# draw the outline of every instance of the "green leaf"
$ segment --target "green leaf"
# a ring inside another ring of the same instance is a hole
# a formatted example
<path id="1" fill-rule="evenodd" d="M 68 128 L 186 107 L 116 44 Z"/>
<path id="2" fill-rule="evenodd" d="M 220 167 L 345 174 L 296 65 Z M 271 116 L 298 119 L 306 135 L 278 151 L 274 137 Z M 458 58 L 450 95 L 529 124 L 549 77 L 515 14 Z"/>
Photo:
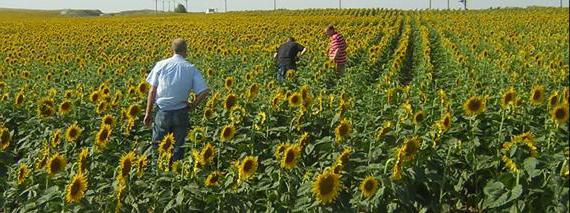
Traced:
<path id="1" fill-rule="evenodd" d="M 523 163 L 524 170 L 528 173 L 530 179 L 531 178 L 538 176 L 541 172 L 541 171 L 536 169 L 537 163 L 538 165 L 538 161 L 537 159 L 533 157 L 530 157 L 526 159 L 525 160 Z"/>
<path id="2" fill-rule="evenodd" d="M 182 190 L 178 192 L 176 198 L 176 204 L 177 206 L 181 205 L 184 199 L 184 191 Z"/>

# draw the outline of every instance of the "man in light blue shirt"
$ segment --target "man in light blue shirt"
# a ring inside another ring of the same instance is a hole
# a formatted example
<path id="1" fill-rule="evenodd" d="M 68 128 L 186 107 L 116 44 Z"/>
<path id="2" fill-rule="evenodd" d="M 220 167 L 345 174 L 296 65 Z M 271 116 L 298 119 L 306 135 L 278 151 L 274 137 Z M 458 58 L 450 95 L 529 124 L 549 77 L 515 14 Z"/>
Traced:
<path id="1" fill-rule="evenodd" d="M 167 133 L 173 133 L 175 140 L 174 148 L 171 163 L 183 158 L 184 154 L 183 146 L 189 129 L 189 112 L 197 107 L 208 96 L 209 90 L 206 83 L 201 74 L 194 66 L 185 60 L 187 53 L 187 45 L 185 40 L 178 38 L 173 41 L 172 46 L 174 56 L 157 63 L 148 76 L 146 80 L 151 86 L 148 96 L 144 122 L 146 126 L 150 126 L 152 117 L 152 112 L 155 102 L 157 106 L 157 109 L 152 130 L 152 138 L 155 148 Z M 197 94 L 195 99 L 192 103 L 188 102 L 188 98 L 191 91 Z"/>

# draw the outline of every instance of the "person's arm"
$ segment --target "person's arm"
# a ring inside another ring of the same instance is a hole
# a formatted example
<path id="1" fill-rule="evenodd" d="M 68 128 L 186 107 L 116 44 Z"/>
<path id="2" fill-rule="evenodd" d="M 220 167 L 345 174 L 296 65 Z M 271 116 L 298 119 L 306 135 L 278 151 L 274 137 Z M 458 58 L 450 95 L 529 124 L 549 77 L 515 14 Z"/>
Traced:
<path id="1" fill-rule="evenodd" d="M 148 94 L 147 101 L 146 109 L 145 112 L 144 123 L 146 126 L 150 126 L 152 119 L 152 112 L 154 104 L 156 97 L 157 92 L 157 88 L 156 86 L 152 86 Z"/>

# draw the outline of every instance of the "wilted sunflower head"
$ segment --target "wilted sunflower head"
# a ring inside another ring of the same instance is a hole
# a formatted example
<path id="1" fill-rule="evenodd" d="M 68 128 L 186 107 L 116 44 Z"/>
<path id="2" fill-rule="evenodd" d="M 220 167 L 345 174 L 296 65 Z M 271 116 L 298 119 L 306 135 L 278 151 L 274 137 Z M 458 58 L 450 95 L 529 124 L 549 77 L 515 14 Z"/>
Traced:
<path id="1" fill-rule="evenodd" d="M 67 186 L 66 193 L 66 201 L 69 203 L 79 202 L 84 196 L 87 189 L 87 180 L 83 173 L 79 172 L 79 173 L 75 174 L 71 181 L 70 182 Z"/>
<path id="2" fill-rule="evenodd" d="M 479 96 L 473 96 L 464 102 L 463 107 L 467 115 L 470 116 L 477 115 L 485 111 L 485 102 L 483 98 Z"/>
<path id="3" fill-rule="evenodd" d="M 544 86 L 540 85 L 535 85 L 531 91 L 530 97 L 530 101 L 532 105 L 541 105 L 544 100 Z"/>
<path id="4" fill-rule="evenodd" d="M 28 175 L 29 173 L 29 169 L 27 164 L 23 163 L 21 163 L 18 170 L 17 175 L 17 179 L 18 185 L 22 185 L 25 181 L 25 179 Z"/>
<path id="5" fill-rule="evenodd" d="M 234 126 L 230 124 L 225 126 L 224 126 L 221 132 L 220 133 L 220 139 L 223 143 L 224 142 L 231 140 L 234 136 L 235 132 L 236 131 Z"/>
<path id="6" fill-rule="evenodd" d="M 361 182 L 360 187 L 359 187 L 362 193 L 365 198 L 369 198 L 373 196 L 376 192 L 378 188 L 378 181 L 372 176 L 368 176 Z"/>
<path id="7" fill-rule="evenodd" d="M 419 111 L 415 113 L 413 117 L 413 123 L 417 125 L 422 123 L 421 122 L 425 119 L 425 113 L 423 111 Z"/>
<path id="8" fill-rule="evenodd" d="M 312 191 L 316 198 L 320 203 L 325 204 L 330 203 L 335 200 L 339 193 L 340 189 L 340 175 L 333 172 L 329 170 L 327 170 L 317 176 L 312 185 Z"/>
<path id="9" fill-rule="evenodd" d="M 233 94 L 228 94 L 228 96 L 226 96 L 226 98 L 224 102 L 224 107 L 226 110 L 230 110 L 234 108 L 237 104 L 237 96 L 232 93 Z"/>
<path id="10" fill-rule="evenodd" d="M 565 104 L 561 104 L 555 107 L 551 110 L 551 116 L 554 121 L 560 125 L 566 124 L 569 118 L 569 107 L 568 103 L 563 103 Z"/>
<path id="11" fill-rule="evenodd" d="M 78 125 L 77 123 L 74 123 L 66 129 L 65 137 L 67 142 L 76 142 L 79 138 L 81 134 L 82 130 Z"/>
<path id="12" fill-rule="evenodd" d="M 48 160 L 47 165 L 47 173 L 51 176 L 52 176 L 64 170 L 66 166 L 66 161 L 64 157 L 58 153 L 57 153 L 54 155 Z"/>
<path id="13" fill-rule="evenodd" d="M 1 150 L 5 150 L 7 149 L 9 145 L 11 140 L 11 136 L 9 130 L 6 128 L 0 126 L 0 148 Z"/>
<path id="14" fill-rule="evenodd" d="M 239 168 L 239 179 L 243 181 L 248 179 L 256 172 L 258 165 L 258 157 L 251 156 L 247 156 L 242 160 L 240 165 Z"/>
<path id="15" fill-rule="evenodd" d="M 340 123 L 335 129 L 335 138 L 337 143 L 343 140 L 347 137 L 352 133 L 352 125 L 350 121 L 346 119 L 342 119 Z"/>

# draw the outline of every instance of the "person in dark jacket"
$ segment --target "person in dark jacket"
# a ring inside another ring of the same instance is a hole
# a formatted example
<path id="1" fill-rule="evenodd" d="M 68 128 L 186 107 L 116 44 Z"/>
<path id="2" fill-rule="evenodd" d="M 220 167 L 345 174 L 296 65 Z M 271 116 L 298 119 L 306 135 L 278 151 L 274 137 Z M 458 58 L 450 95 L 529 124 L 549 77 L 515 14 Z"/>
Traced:
<path id="1" fill-rule="evenodd" d="M 278 65 L 278 72 L 277 79 L 281 82 L 284 78 L 288 70 L 297 70 L 296 63 L 299 59 L 299 57 L 303 55 L 308 49 L 296 42 L 293 37 L 289 37 L 286 42 L 280 45 L 277 49 L 275 55 L 274 53 L 274 58 Z"/>

